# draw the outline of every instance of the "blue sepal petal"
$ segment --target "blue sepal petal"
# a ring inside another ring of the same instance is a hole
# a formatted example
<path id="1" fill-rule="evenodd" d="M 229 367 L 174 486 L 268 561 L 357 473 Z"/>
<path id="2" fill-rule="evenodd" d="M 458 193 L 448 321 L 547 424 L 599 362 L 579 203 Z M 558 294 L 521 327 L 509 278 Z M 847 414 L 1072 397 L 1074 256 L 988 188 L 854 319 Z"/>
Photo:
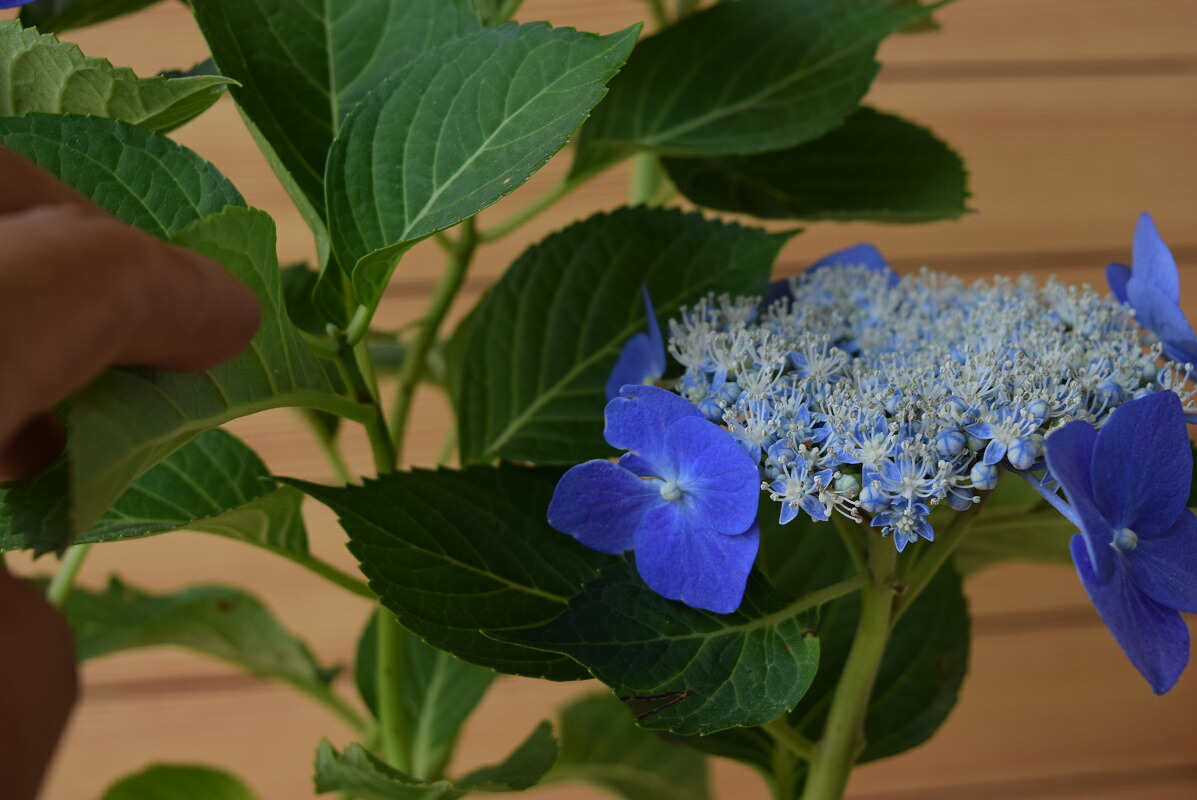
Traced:
<path id="1" fill-rule="evenodd" d="M 722 534 L 694 517 L 682 514 L 674 503 L 652 509 L 646 514 L 635 536 L 636 567 L 648 586 L 666 598 L 682 602 L 692 607 L 723 614 L 734 612 L 741 605 L 747 580 L 759 548 L 759 528 L 755 523 L 741 535 L 731 536 Z"/>
<path id="2" fill-rule="evenodd" d="M 1090 424 L 1077 420 L 1050 432 L 1045 439 L 1045 455 L 1051 473 L 1064 490 L 1073 510 L 1078 516 L 1082 533 L 1088 548 L 1090 561 L 1098 578 L 1103 581 L 1109 580 L 1115 568 L 1115 556 L 1109 545 L 1113 537 L 1113 531 L 1095 505 L 1092 481 L 1092 462 L 1098 434 Z"/>
<path id="3" fill-rule="evenodd" d="M 754 459 L 723 429 L 700 417 L 690 417 L 673 422 L 666 432 L 666 447 L 677 480 L 684 493 L 683 509 L 685 514 L 724 534 L 734 535 L 744 532 L 756 519 L 760 495 L 760 475 Z"/>
<path id="4" fill-rule="evenodd" d="M 643 298 L 648 328 L 648 332 L 635 334 L 625 345 L 606 383 L 606 396 L 609 401 L 618 396 L 622 386 L 630 384 L 652 384 L 664 375 L 666 367 L 666 352 L 659 324 L 646 286 L 642 286 Z"/>
<path id="5" fill-rule="evenodd" d="M 1189 632 L 1179 613 L 1158 603 L 1142 592 L 1121 568 L 1115 570 L 1109 581 L 1100 581 L 1094 574 L 1082 536 L 1077 535 L 1071 541 L 1072 555 L 1080 578 L 1099 614 L 1132 663 L 1147 680 L 1156 694 L 1163 694 L 1173 687 L 1187 664 L 1189 656 Z"/>
<path id="6" fill-rule="evenodd" d="M 1132 253 L 1133 275 L 1135 279 L 1144 281 L 1174 305 L 1178 305 L 1180 301 L 1179 275 L 1174 257 L 1158 232 L 1150 215 L 1145 212 L 1139 216 L 1134 236 Z"/>
<path id="7" fill-rule="evenodd" d="M 676 393 L 655 386 L 627 385 L 621 388 L 620 395 L 606 405 L 604 437 L 615 449 L 635 451 L 654 470 L 653 474 L 666 477 L 659 471 L 665 459 L 665 431 L 672 422 L 688 417 L 703 419 L 701 412 L 693 405 Z"/>
<path id="8" fill-rule="evenodd" d="M 1124 555 L 1124 565 L 1137 586 L 1152 599 L 1166 607 L 1185 612 L 1197 612 L 1197 517 L 1186 507 L 1171 527 L 1161 535 L 1148 539 L 1140 539 L 1136 548 Z"/>
<path id="9" fill-rule="evenodd" d="M 1107 266 L 1106 272 L 1107 282 L 1113 294 L 1119 301 L 1124 304 L 1128 302 L 1127 288 L 1127 283 L 1132 275 L 1131 268 L 1124 264 L 1112 263 Z"/>
<path id="10" fill-rule="evenodd" d="M 808 267 L 808 271 L 813 271 L 824 268 L 842 266 L 863 266 L 873 272 L 889 272 L 889 283 L 891 287 L 897 285 L 900 279 L 896 273 L 890 272 L 888 264 L 878 249 L 870 243 L 858 243 L 858 244 L 827 254 Z"/>
<path id="11" fill-rule="evenodd" d="M 1091 477 L 1094 502 L 1104 518 L 1116 530 L 1129 527 L 1140 537 L 1151 537 L 1168 529 L 1178 517 L 1188 498 L 1193 470 L 1193 459 L 1180 399 L 1171 391 L 1160 391 L 1126 403 L 1113 411 L 1098 434 L 1093 452 Z"/>
<path id="12" fill-rule="evenodd" d="M 643 481 L 631 472 L 605 460 L 593 460 L 573 467 L 564 474 L 556 486 L 548 511 L 548 522 L 554 528 L 573 537 L 586 546 L 606 553 L 617 554 L 631 548 L 635 533 L 649 509 L 667 502 L 660 495 L 660 481 Z"/>
<path id="13" fill-rule="evenodd" d="M 1189 322 L 1177 303 L 1170 300 L 1156 288 L 1133 275 L 1127 286 L 1128 300 L 1135 309 L 1137 321 L 1145 328 L 1154 333 L 1164 344 L 1166 352 L 1169 346 L 1184 348 L 1187 344 L 1190 348 L 1197 343 L 1197 339 Z M 1183 361 L 1169 354 L 1174 360 Z"/>

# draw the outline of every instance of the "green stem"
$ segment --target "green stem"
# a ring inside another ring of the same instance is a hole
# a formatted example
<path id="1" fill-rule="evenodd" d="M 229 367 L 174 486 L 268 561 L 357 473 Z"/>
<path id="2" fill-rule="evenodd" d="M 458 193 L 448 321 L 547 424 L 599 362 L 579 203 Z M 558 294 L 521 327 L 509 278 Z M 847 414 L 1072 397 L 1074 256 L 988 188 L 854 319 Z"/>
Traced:
<path id="1" fill-rule="evenodd" d="M 76 545 L 69 548 L 65 554 L 58 569 L 52 578 L 47 588 L 46 595 L 51 605 L 59 608 L 63 607 L 73 588 L 74 582 L 92 546 L 88 543 Z"/>
<path id="2" fill-rule="evenodd" d="M 510 20 L 518 10 L 522 4 L 523 0 L 504 0 L 498 11 L 496 23 L 502 23 Z"/>
<path id="3" fill-rule="evenodd" d="M 564 178 L 544 193 L 506 219 L 498 223 L 492 228 L 479 232 L 476 239 L 480 243 L 489 243 L 503 238 L 517 230 L 586 182 L 593 174 L 578 179 Z"/>
<path id="4" fill-rule="evenodd" d="M 441 325 L 464 281 L 478 244 L 475 221 L 471 218 L 462 223 L 460 235 L 422 326 L 403 361 L 392 421 L 393 431 L 391 443 L 396 454 L 403 454 L 406 431 L 416 390 L 425 369 L 429 350 L 435 342 Z"/>
<path id="5" fill-rule="evenodd" d="M 812 755 L 815 744 L 790 725 L 784 715 L 761 727 L 770 735 L 774 742 L 790 751 L 792 755 L 803 760 L 809 761 Z"/>
<path id="6" fill-rule="evenodd" d="M 345 460 L 333 437 L 319 419 L 316 412 L 306 409 L 299 409 L 301 417 L 312 432 L 337 479 L 342 486 L 352 482 L 351 473 Z"/>
<path id="7" fill-rule="evenodd" d="M 310 554 L 285 553 L 284 555 L 295 563 L 324 578 L 330 582 L 355 594 L 370 600 L 377 600 L 377 597 L 365 582 Z"/>
<path id="8" fill-rule="evenodd" d="M 856 569 L 863 572 L 866 565 L 866 552 L 860 534 L 861 530 L 860 526 L 849 519 L 839 514 L 835 514 L 832 518 L 833 524 L 843 543 Z"/>
<path id="9" fill-rule="evenodd" d="M 368 729 L 368 725 L 365 719 L 360 715 L 342 698 L 329 688 L 318 692 L 303 687 L 299 687 L 304 692 L 327 708 L 344 721 L 359 735 L 364 735 Z"/>
<path id="10" fill-rule="evenodd" d="M 439 467 L 445 465 L 453 455 L 458 443 L 458 436 L 456 428 L 452 428 L 446 437 L 436 457 L 435 466 Z"/>
<path id="11" fill-rule="evenodd" d="M 903 592 L 896 602 L 891 624 L 895 624 L 932 580 L 943 566 L 950 558 L 971 527 L 989 494 L 985 494 L 967 510 L 956 513 L 944 529 L 936 534 L 935 541 L 928 546 L 920 559 L 911 568 L 903 581 Z"/>
<path id="12" fill-rule="evenodd" d="M 855 637 L 833 695 L 822 737 L 814 748 L 802 800 L 835 800 L 843 797 L 851 770 L 864 745 L 864 722 L 873 687 L 888 641 L 895 593 L 897 553 L 892 543 L 878 535 L 871 534 L 866 565 L 867 583 L 861 591 L 861 613 Z"/>
<path id="13" fill-rule="evenodd" d="M 797 786 L 798 777 L 797 763 L 798 759 L 787 747 L 774 745 L 772 757 L 771 783 L 774 800 L 793 800 Z"/>
<path id="14" fill-rule="evenodd" d="M 377 611 L 377 682 L 378 726 L 384 758 L 389 765 L 404 772 L 410 772 L 411 741 L 401 711 L 404 702 L 401 691 L 402 679 L 404 632 L 394 615 L 381 604 Z"/>
<path id="15" fill-rule="evenodd" d="M 664 28 L 669 25 L 669 21 L 664 2 L 664 0 L 645 0 L 648 4 L 654 22 L 660 28 Z"/>
<path id="16" fill-rule="evenodd" d="M 629 205 L 652 205 L 659 192 L 663 176 L 659 160 L 655 154 L 649 153 L 638 153 L 633 160 L 633 173 L 629 196 Z"/>

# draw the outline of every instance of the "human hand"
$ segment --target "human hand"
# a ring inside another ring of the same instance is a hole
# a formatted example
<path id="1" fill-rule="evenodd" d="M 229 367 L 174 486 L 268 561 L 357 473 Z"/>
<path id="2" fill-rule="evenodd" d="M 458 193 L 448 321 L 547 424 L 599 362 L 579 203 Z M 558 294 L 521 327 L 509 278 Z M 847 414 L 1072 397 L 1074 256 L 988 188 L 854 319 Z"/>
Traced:
<path id="1" fill-rule="evenodd" d="M 13 480 L 47 465 L 61 449 L 65 435 L 49 409 L 112 365 L 140 364 L 178 371 L 197 371 L 215 366 L 239 353 L 250 341 L 261 319 L 254 294 L 217 264 L 188 251 L 163 242 L 122 223 L 35 166 L 0 147 L 0 480 Z"/>

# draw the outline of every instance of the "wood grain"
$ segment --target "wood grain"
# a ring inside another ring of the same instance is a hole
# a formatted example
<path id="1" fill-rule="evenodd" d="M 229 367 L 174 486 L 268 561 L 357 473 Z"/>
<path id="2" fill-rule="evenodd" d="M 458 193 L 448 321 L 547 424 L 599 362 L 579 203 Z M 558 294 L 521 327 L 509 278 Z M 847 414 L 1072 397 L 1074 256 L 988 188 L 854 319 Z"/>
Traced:
<path id="1" fill-rule="evenodd" d="M 1101 285 L 1106 262 L 1127 259 L 1136 213 L 1150 209 L 1183 264 L 1186 307 L 1197 312 L 1197 146 L 1197 4 L 1189 0 L 966 0 L 942 10 L 940 34 L 897 37 L 883 47 L 884 70 L 868 102 L 927 124 L 962 153 L 972 171 L 973 214 L 958 222 L 903 228 L 861 224 L 812 226 L 787 247 L 778 272 L 795 272 L 822 253 L 861 240 L 875 241 L 903 271 L 924 265 L 970 275 L 1028 272 Z M 956 712 L 926 748 L 861 769 L 850 787 L 855 800 L 1004 800 L 1011 798 L 1173 800 L 1197 796 L 1197 681 L 1190 673 L 1167 698 L 1154 698 L 1100 623 L 1070 569 L 1022 565 L 997 567 L 974 578 L 967 587 L 975 617 L 972 669 Z M 223 763 L 246 776 L 266 800 L 311 797 L 310 758 L 321 735 L 346 744 L 350 733 L 305 699 L 185 653 L 159 650 L 110 657 L 85 667 L 86 694 L 45 796 L 51 800 L 93 800 L 110 780 L 153 759 Z M 135 584 L 164 591 L 196 583 L 250 584 L 329 663 L 349 659 L 368 604 L 276 558 L 214 537 L 182 534 L 95 550 L 82 581 L 96 586 L 117 569 Z M 226 100 L 177 136 L 221 168 L 253 203 L 276 216 L 284 261 L 311 258 L 311 238 Z M 201 60 L 205 47 L 182 5 L 168 2 L 133 18 L 73 34 L 89 54 L 106 55 L 145 74 Z M 560 702 L 592 684 L 557 685 L 507 678 L 500 680 L 466 733 L 458 760 L 461 768 L 495 760 Z M 527 245 L 575 219 L 625 202 L 626 169 L 600 177 L 517 235 L 486 248 L 453 314 L 459 318 Z M 318 450 L 290 412 L 271 412 L 230 426 L 256 446 L 276 472 L 319 480 L 330 477 Z M 528 0 L 519 17 L 607 32 L 643 18 L 644 4 L 633 0 Z M 397 326 L 418 317 L 442 267 L 436 247 L 422 245 L 406 257 L 379 314 L 380 325 Z M 451 424 L 441 395 L 421 390 L 409 460 L 430 464 Z M 313 506 L 307 512 L 315 551 L 345 568 L 353 567 L 331 514 Z M 763 782 L 743 767 L 716 760 L 713 773 L 719 798 L 765 798 Z M 559 157 L 530 183 L 482 216 L 491 225 L 543 191 L 568 165 Z M 550 786 L 529 797 L 570 800 L 601 796 L 586 787 Z M 364 473 L 371 464 L 359 432 L 349 431 L 350 461 Z M 46 563 L 21 568 L 44 572 Z"/>

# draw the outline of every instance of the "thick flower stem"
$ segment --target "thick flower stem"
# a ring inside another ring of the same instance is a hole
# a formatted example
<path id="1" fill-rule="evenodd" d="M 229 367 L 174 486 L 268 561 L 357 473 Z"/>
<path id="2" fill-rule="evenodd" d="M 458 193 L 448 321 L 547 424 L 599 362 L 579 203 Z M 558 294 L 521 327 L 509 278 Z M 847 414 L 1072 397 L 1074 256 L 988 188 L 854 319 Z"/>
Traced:
<path id="1" fill-rule="evenodd" d="M 834 693 L 822 737 L 815 745 L 802 800 L 836 800 L 843 796 L 851 770 L 864 745 L 864 722 L 872 690 L 887 644 L 894 605 L 897 555 L 893 543 L 871 532 L 866 567 L 867 584 L 861 589 L 861 615 L 854 640 Z"/>
<path id="2" fill-rule="evenodd" d="M 403 648 L 405 639 L 399 622 L 389 610 L 380 605 L 377 610 L 377 701 L 379 718 L 378 722 L 384 758 L 389 765 L 404 772 L 411 772 L 410 758 L 411 748 L 410 735 L 401 712 L 403 704 L 402 690 L 404 653 Z"/>
<path id="3" fill-rule="evenodd" d="M 73 588 L 74 582 L 83 563 L 92 546 L 91 544 L 79 544 L 71 547 L 67 550 L 58 569 L 48 585 L 46 593 L 48 601 L 54 606 L 60 608 L 64 605 Z"/>

